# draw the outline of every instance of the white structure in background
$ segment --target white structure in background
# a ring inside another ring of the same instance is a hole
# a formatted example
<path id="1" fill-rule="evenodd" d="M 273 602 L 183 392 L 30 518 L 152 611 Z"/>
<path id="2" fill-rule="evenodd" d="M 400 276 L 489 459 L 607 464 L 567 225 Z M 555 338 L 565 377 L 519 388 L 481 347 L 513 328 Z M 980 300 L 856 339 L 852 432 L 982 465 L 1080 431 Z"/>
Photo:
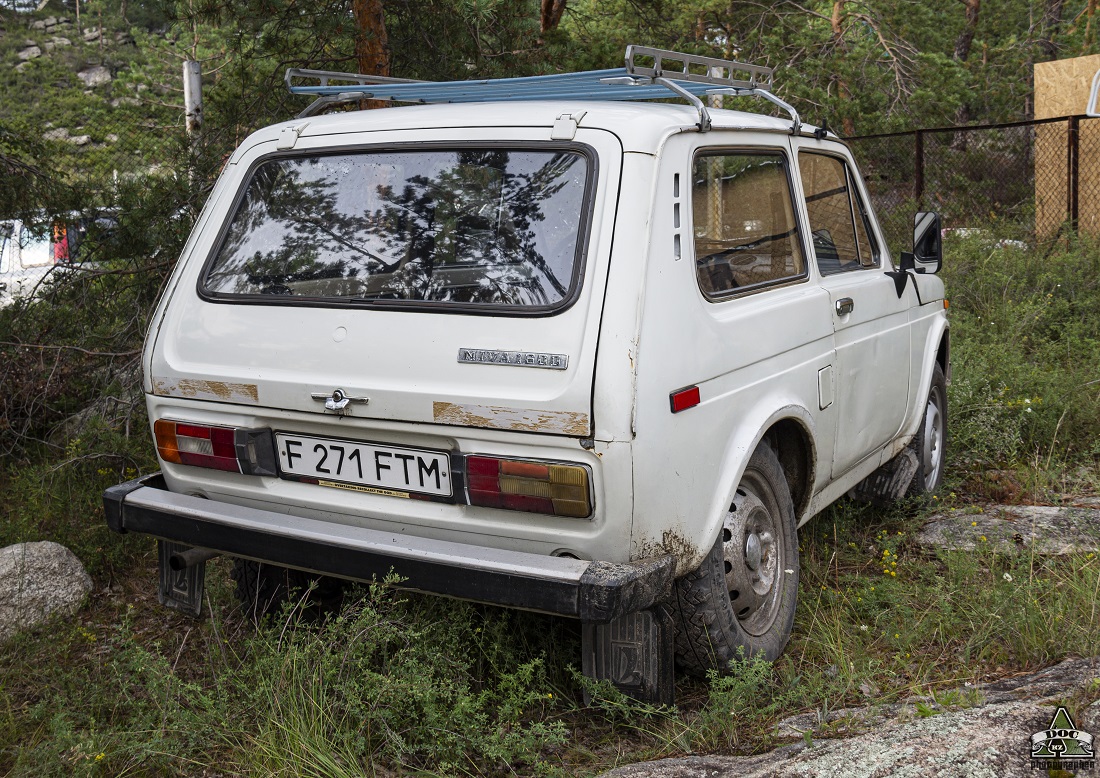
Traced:
<path id="1" fill-rule="evenodd" d="M 48 227 L 44 231 L 35 230 L 18 220 L 0 221 L 0 305 L 7 304 L 13 297 L 31 294 L 44 277 L 55 265 L 55 253 Z"/>

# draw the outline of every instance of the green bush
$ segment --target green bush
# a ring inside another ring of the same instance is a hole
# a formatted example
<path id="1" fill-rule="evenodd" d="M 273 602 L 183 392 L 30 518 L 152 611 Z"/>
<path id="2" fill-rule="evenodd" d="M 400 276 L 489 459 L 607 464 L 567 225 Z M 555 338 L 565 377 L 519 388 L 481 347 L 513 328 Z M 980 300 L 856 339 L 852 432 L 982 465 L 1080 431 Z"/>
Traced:
<path id="1" fill-rule="evenodd" d="M 1002 245 L 987 236 L 975 235 L 947 243 L 944 274 L 950 306 L 953 381 L 949 391 L 951 460 L 963 469 L 1040 462 L 1094 462 L 1100 451 L 1100 244 L 1087 239 L 1034 249 L 1012 244 Z"/>

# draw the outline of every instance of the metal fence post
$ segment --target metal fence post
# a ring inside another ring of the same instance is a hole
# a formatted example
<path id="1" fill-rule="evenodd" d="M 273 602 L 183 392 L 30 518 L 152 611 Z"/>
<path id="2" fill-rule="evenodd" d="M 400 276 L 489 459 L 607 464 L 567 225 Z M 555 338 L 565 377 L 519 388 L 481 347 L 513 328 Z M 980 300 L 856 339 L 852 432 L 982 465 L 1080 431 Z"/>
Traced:
<path id="1" fill-rule="evenodd" d="M 1079 116 L 1073 116 L 1068 119 L 1067 146 L 1067 214 L 1071 229 L 1076 230 L 1078 225 L 1078 206 L 1079 188 L 1078 184 L 1079 164 Z"/>
<path id="2" fill-rule="evenodd" d="M 919 130 L 915 132 L 915 139 L 914 162 L 915 166 L 914 177 L 914 196 L 917 209 L 920 210 L 922 206 L 924 187 L 924 132 Z"/>

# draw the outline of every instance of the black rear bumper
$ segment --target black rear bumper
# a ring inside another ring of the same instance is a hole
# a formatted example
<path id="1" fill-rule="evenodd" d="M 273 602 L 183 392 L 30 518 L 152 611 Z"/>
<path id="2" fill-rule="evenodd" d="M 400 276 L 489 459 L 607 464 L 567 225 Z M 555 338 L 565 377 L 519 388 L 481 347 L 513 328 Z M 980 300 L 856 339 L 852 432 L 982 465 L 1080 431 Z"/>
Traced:
<path id="1" fill-rule="evenodd" d="M 380 580 L 392 572 L 400 576 L 402 588 L 488 603 L 573 617 L 598 624 L 650 607 L 666 599 L 671 589 L 675 564 L 670 555 L 629 563 L 576 560 L 441 541 L 341 525 L 169 492 L 159 473 L 109 488 L 104 494 L 105 518 L 112 531 L 148 534 L 168 541 L 358 581 Z"/>

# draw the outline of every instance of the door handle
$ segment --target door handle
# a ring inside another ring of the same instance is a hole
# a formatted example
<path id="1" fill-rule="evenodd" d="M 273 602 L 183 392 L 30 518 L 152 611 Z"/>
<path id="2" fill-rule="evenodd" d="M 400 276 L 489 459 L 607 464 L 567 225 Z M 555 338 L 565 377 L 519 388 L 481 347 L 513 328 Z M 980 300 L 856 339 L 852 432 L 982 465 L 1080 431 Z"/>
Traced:
<path id="1" fill-rule="evenodd" d="M 852 298 L 845 297 L 837 300 L 835 304 L 836 313 L 840 316 L 846 315 L 852 312 L 854 308 L 854 302 Z"/>

